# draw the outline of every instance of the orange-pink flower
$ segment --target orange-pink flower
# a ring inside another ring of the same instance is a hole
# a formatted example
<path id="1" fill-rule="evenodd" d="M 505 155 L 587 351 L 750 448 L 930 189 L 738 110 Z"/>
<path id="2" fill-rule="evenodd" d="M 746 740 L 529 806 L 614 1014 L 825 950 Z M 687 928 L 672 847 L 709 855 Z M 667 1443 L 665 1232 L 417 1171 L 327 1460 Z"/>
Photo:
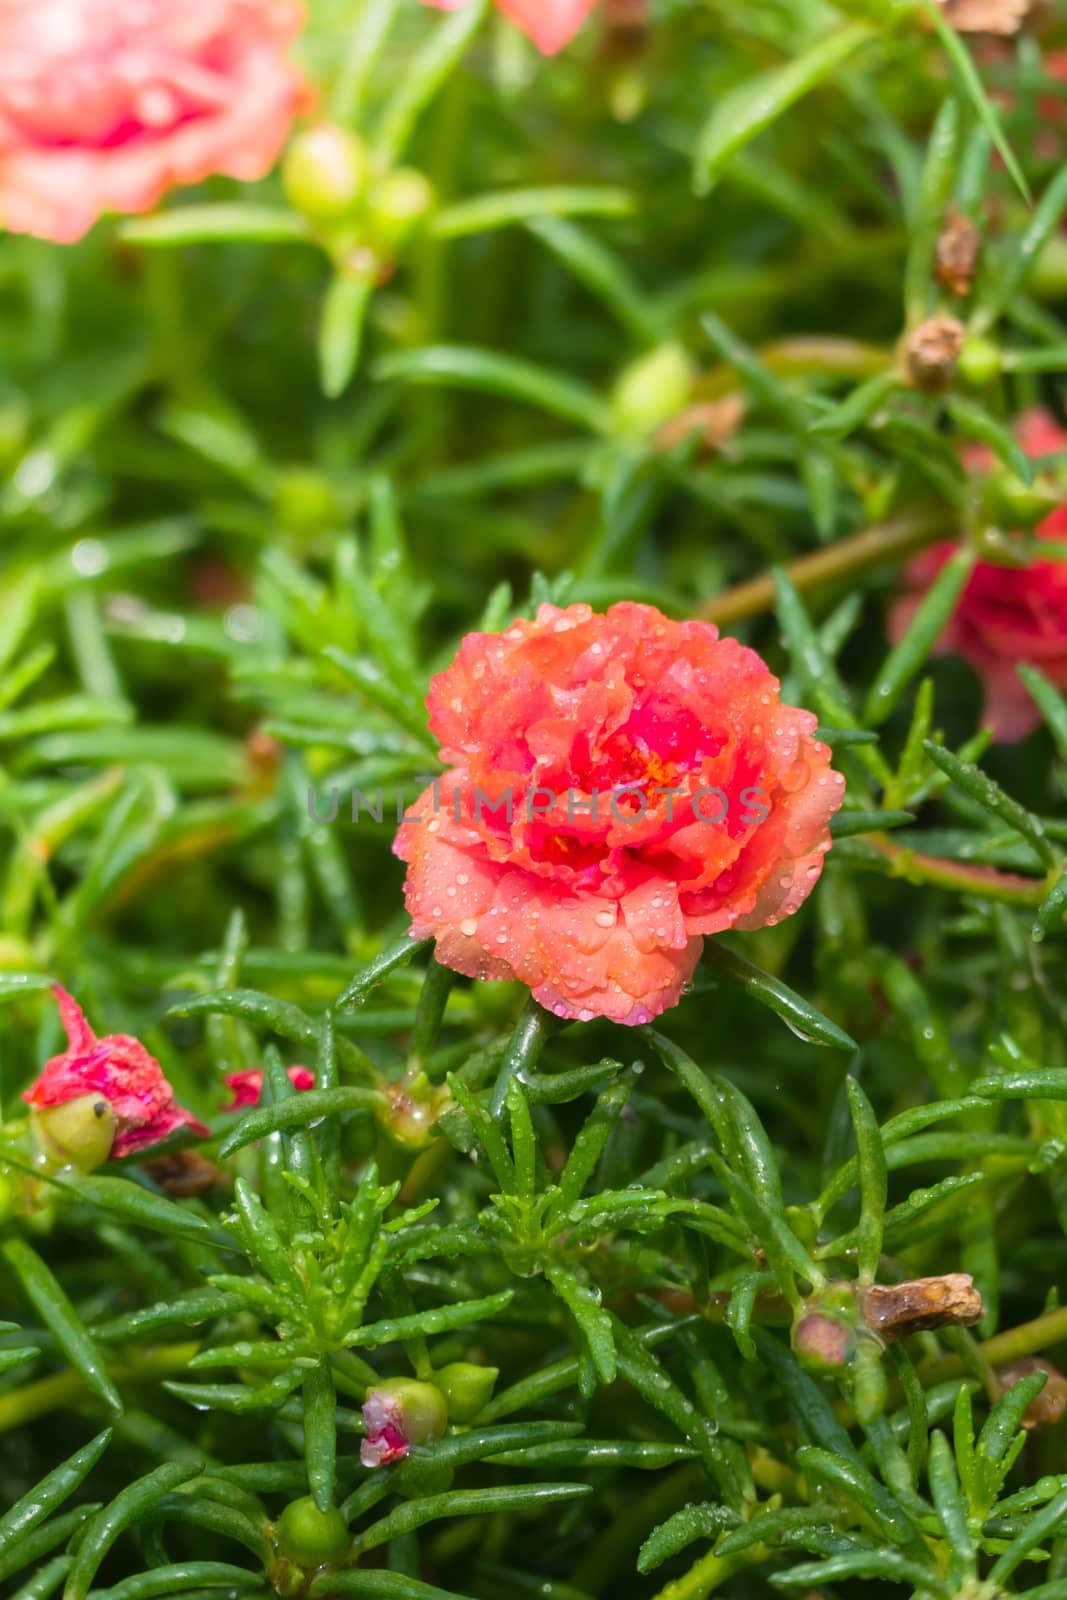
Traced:
<path id="1" fill-rule="evenodd" d="M 233 1093 L 233 1101 L 223 1109 L 230 1111 L 246 1109 L 258 1104 L 262 1091 L 264 1075 L 261 1070 L 252 1068 L 227 1075 L 225 1081 L 227 1086 Z M 285 1070 L 294 1089 L 300 1092 L 313 1089 L 315 1084 L 314 1072 L 302 1065 L 292 1065 Z"/>
<path id="2" fill-rule="evenodd" d="M 22 1099 L 39 1112 L 94 1093 L 108 1102 L 118 1126 L 110 1154 L 116 1160 L 163 1140 L 183 1126 L 205 1138 L 210 1132 L 191 1112 L 176 1104 L 173 1091 L 159 1064 L 135 1037 L 123 1035 L 96 1037 L 77 1002 L 59 984 L 53 987 L 68 1040 L 68 1050 L 50 1059 Z"/>
<path id="3" fill-rule="evenodd" d="M 424 792 L 400 827 L 394 849 L 408 864 L 406 897 L 414 937 L 435 937 L 437 960 L 471 977 L 519 979 L 556 1015 L 587 1020 L 599 1014 L 631 1025 L 646 1021 L 677 1001 L 698 960 L 704 935 L 773 924 L 797 910 L 814 886 L 830 843 L 828 821 L 840 804 L 845 780 L 830 768 L 830 750 L 815 738 L 816 717 L 780 703 L 778 682 L 758 655 L 703 621 L 673 622 L 650 606 L 623 602 L 598 615 L 586 605 L 541 605 L 535 621 L 518 621 L 500 635 L 467 635 L 453 664 L 433 680 L 426 704 L 448 773 Z"/>
<path id="4" fill-rule="evenodd" d="M 264 176 L 276 160 L 303 93 L 301 79 L 284 54 L 302 23 L 298 0 L 0 0 L 0 226 L 63 243 L 77 241 L 104 212 L 139 213 L 152 208 L 173 185 L 196 183 L 215 173 L 250 181 Z"/>
<path id="5" fill-rule="evenodd" d="M 984 695 L 983 718 L 998 741 L 1020 740 L 1040 724 L 1040 714 L 1015 670 L 1020 662 L 1035 666 L 1059 688 L 1067 691 L 1067 562 L 1037 560 L 1022 569 L 977 562 L 938 645 L 939 653 L 956 652 L 974 668 L 982 680 Z M 903 570 L 906 593 L 890 608 L 889 633 L 895 641 L 905 632 L 922 597 L 957 547 L 953 542 L 941 542 L 914 558 Z M 1046 411 L 1032 410 L 1018 418 L 1016 434 L 1029 456 L 1036 457 L 1067 449 L 1067 434 Z M 1067 505 L 1055 509 L 1036 529 L 1039 539 L 1067 540 Z M 981 471 L 993 464 L 989 451 L 978 449 L 968 452 L 968 464 Z"/>
<path id="6" fill-rule="evenodd" d="M 525 33 L 544 55 L 555 55 L 576 35 L 595 4 L 597 0 L 496 0 L 499 9 Z M 468 0 L 422 0 L 449 12 L 460 9 Z"/>

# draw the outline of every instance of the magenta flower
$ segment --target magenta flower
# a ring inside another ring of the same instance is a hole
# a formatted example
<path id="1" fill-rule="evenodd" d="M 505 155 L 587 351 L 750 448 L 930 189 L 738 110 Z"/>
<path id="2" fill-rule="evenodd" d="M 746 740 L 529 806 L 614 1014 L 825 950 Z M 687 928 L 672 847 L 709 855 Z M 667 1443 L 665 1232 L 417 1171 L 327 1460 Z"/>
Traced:
<path id="1" fill-rule="evenodd" d="M 234 1099 L 224 1109 L 231 1112 L 255 1106 L 259 1101 L 262 1092 L 264 1073 L 258 1069 L 247 1069 L 226 1076 L 226 1085 L 233 1091 Z M 314 1073 L 303 1065 L 293 1065 L 286 1069 L 290 1081 L 296 1091 L 306 1091 L 315 1087 Z"/>

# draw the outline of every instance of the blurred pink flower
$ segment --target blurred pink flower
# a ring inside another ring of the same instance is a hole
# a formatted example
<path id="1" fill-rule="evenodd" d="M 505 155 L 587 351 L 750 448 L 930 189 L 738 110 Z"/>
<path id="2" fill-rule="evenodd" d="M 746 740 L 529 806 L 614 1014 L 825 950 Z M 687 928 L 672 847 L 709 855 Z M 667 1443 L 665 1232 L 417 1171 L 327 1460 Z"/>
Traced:
<path id="1" fill-rule="evenodd" d="M 575 36 L 594 7 L 596 0 L 496 0 L 497 7 L 526 34 L 543 54 L 552 55 L 560 51 Z M 461 9 L 468 0 L 423 0 L 423 3 L 435 5 L 440 9 L 451 11 Z"/>
<path id="2" fill-rule="evenodd" d="M 262 1091 L 264 1074 L 258 1069 L 247 1069 L 226 1076 L 226 1085 L 233 1091 L 234 1099 L 224 1110 L 234 1111 L 255 1106 L 259 1101 Z M 315 1087 L 314 1073 L 303 1065 L 293 1065 L 286 1069 L 290 1081 L 296 1091 L 306 1091 Z"/>
<path id="3" fill-rule="evenodd" d="M 978 561 L 937 644 L 937 653 L 956 652 L 977 671 L 984 689 L 983 719 L 999 742 L 1012 742 L 1024 738 L 1038 726 L 1042 717 L 1015 669 L 1020 662 L 1037 667 L 1059 690 L 1067 690 L 1067 561 L 1036 560 L 1017 569 Z M 923 597 L 959 545 L 944 540 L 913 558 L 902 571 L 903 592 L 890 609 L 887 629 L 894 643 L 906 632 Z M 1015 432 L 1026 453 L 1033 459 L 1067 449 L 1067 434 L 1048 412 L 1035 408 L 1016 419 Z M 1055 508 L 1035 529 L 1038 540 L 1062 541 L 1067 535 L 1067 507 Z M 965 452 L 965 462 L 975 472 L 988 471 L 994 462 L 990 451 L 978 446 Z"/>
<path id="4" fill-rule="evenodd" d="M 22 1099 L 39 1112 L 86 1095 L 96 1094 L 108 1101 L 118 1126 L 110 1154 L 117 1159 L 162 1141 L 183 1126 L 206 1138 L 210 1132 L 191 1112 L 175 1104 L 173 1090 L 159 1064 L 136 1038 L 124 1035 L 96 1037 L 75 999 L 57 984 L 53 989 L 68 1038 L 68 1050 L 50 1059 Z"/>
<path id="5" fill-rule="evenodd" d="M 304 94 L 302 80 L 284 54 L 303 20 L 297 0 L 11 0 L 0 0 L 0 225 L 64 244 L 81 238 L 103 212 L 140 213 L 152 208 L 169 188 L 220 174 L 248 181 L 263 177 L 275 162 Z"/>

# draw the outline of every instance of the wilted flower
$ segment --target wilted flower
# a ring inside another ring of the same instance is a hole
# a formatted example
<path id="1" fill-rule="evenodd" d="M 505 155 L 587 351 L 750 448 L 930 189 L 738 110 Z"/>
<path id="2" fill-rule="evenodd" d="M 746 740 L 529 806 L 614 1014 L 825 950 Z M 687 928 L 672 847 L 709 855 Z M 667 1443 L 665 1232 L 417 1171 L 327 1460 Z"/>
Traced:
<path id="1" fill-rule="evenodd" d="M 496 0 L 499 10 L 524 31 L 543 54 L 550 55 L 557 53 L 575 36 L 596 3 L 596 0 Z M 460 9 L 468 0 L 422 0 L 449 12 Z"/>
<path id="2" fill-rule="evenodd" d="M 1023 568 L 977 562 L 937 647 L 941 652 L 956 651 L 974 668 L 982 679 L 985 697 L 984 719 L 999 741 L 1019 740 L 1040 724 L 1040 715 L 1015 670 L 1020 662 L 1034 665 L 1060 689 L 1067 689 L 1067 562 L 1038 560 Z M 890 610 L 889 635 L 896 640 L 905 632 L 922 597 L 957 546 L 943 541 L 911 560 L 904 569 L 905 594 Z M 1036 457 L 1067 449 L 1067 433 L 1043 410 L 1025 413 L 1016 424 L 1017 436 L 1029 456 Z M 1038 539 L 1067 539 L 1067 504 L 1053 511 L 1035 529 Z M 977 467 L 989 466 L 988 451 L 969 452 L 968 461 Z"/>
<path id="3" fill-rule="evenodd" d="M 50 1059 L 22 1098 L 33 1108 L 38 1137 L 45 1154 L 86 1168 L 106 1159 L 124 1157 L 164 1140 L 183 1126 L 206 1138 L 210 1131 L 190 1112 L 175 1103 L 173 1091 L 160 1066 L 136 1037 L 119 1035 L 97 1038 L 75 1000 L 57 984 L 53 989 L 68 1038 L 68 1050 Z M 100 1123 L 111 1126 L 113 1139 L 101 1149 L 97 1136 Z"/>
<path id="4" fill-rule="evenodd" d="M 246 1069 L 226 1076 L 227 1088 L 233 1090 L 233 1101 L 223 1109 L 230 1112 L 256 1106 L 262 1093 L 264 1074 L 260 1069 Z M 302 1065 L 292 1065 L 286 1069 L 287 1075 L 295 1090 L 306 1091 L 314 1088 L 315 1082 L 314 1072 Z"/>
<path id="5" fill-rule="evenodd" d="M 620 603 L 601 616 L 586 605 L 542 605 L 534 621 L 520 620 L 500 635 L 469 634 L 452 665 L 433 680 L 427 704 L 448 773 L 421 796 L 400 828 L 394 849 L 409 865 L 405 893 L 414 937 L 436 937 L 438 961 L 472 977 L 520 979 L 556 1015 L 587 1020 L 598 1014 L 631 1024 L 643 1023 L 677 1001 L 698 960 L 704 935 L 774 924 L 798 909 L 817 881 L 830 840 L 827 822 L 841 803 L 844 779 L 830 768 L 830 750 L 814 738 L 816 716 L 781 704 L 778 682 L 757 654 L 703 621 L 674 622 L 647 605 Z"/>
<path id="6" fill-rule="evenodd" d="M 367 1393 L 362 1410 L 366 1433 L 360 1452 L 362 1465 L 373 1468 L 390 1464 L 407 1456 L 412 1445 L 443 1436 L 448 1418 L 444 1396 L 434 1385 L 410 1379 L 395 1378 L 382 1381 Z"/>
<path id="7" fill-rule="evenodd" d="M 275 162 L 303 93 L 300 77 L 284 55 L 301 24 L 301 7 L 291 0 L 32 0 L 4 0 L 0 7 L 0 224 L 64 244 L 78 240 L 104 212 L 139 213 L 152 208 L 169 188 L 222 174 L 247 181 L 263 177 Z"/>

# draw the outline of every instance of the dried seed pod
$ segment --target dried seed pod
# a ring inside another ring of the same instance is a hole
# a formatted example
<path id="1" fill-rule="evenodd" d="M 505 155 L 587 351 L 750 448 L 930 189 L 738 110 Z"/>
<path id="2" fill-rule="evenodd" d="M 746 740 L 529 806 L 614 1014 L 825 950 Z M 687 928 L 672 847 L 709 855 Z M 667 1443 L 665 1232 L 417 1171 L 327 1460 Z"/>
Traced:
<path id="1" fill-rule="evenodd" d="M 1039 1371 L 1047 1375 L 1046 1385 L 1029 1404 L 1021 1419 L 1021 1426 L 1028 1431 L 1050 1427 L 1061 1420 L 1067 1408 L 1067 1377 L 1047 1359 L 1040 1357 L 1022 1357 L 998 1369 L 996 1374 L 1001 1393 L 1005 1393 L 1021 1380 Z"/>
<path id="2" fill-rule="evenodd" d="M 954 206 L 950 206 L 937 243 L 935 261 L 935 274 L 939 283 L 955 295 L 963 297 L 969 293 L 975 276 L 980 246 L 980 235 L 974 223 Z"/>
<path id="3" fill-rule="evenodd" d="M 906 372 L 909 380 L 914 387 L 926 393 L 937 393 L 949 387 L 953 380 L 964 342 L 965 331 L 961 322 L 955 317 L 940 315 L 928 319 L 915 328 L 906 341 L 904 355 Z"/>
<path id="4" fill-rule="evenodd" d="M 953 1326 L 968 1327 L 977 1323 L 984 1314 L 984 1304 L 969 1274 L 953 1273 L 940 1276 L 918 1279 L 891 1286 L 873 1285 L 866 1292 L 863 1302 L 863 1316 L 869 1329 L 885 1341 L 915 1332 Z"/>

